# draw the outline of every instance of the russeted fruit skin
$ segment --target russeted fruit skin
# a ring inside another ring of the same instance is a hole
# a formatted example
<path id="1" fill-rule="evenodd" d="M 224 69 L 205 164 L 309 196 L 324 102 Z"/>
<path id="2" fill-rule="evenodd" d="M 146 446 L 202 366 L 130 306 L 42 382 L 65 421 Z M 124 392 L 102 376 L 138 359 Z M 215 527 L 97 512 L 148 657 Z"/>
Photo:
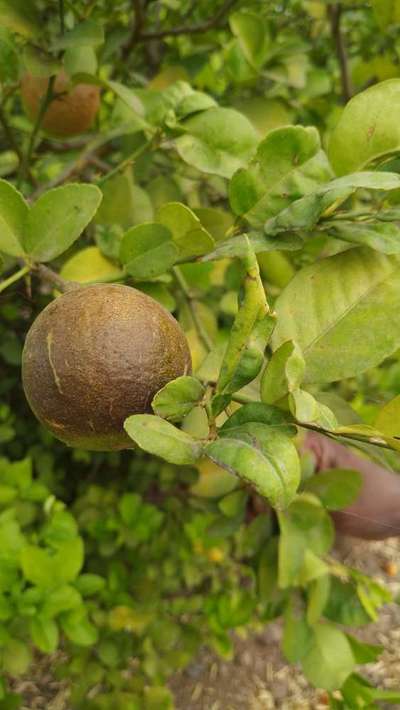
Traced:
<path id="1" fill-rule="evenodd" d="M 79 287 L 69 291 L 52 302 L 40 313 L 28 332 L 22 357 L 22 380 L 27 399 L 38 420 L 59 439 L 70 446 L 84 449 L 105 451 L 131 448 L 134 444 L 123 429 L 124 420 L 130 415 L 151 412 L 151 403 L 155 393 L 169 381 L 191 372 L 191 357 L 185 336 L 176 320 L 156 301 L 134 288 L 115 284 L 99 284 Z"/>
<path id="2" fill-rule="evenodd" d="M 52 100 L 44 115 L 41 126 L 50 134 L 56 137 L 67 137 L 80 134 L 88 130 L 92 125 L 100 105 L 100 90 L 98 86 L 87 84 L 78 84 L 71 88 L 69 79 L 63 71 L 57 76 L 54 85 L 54 92 L 61 95 Z M 35 77 L 30 74 L 25 74 L 21 81 L 21 95 L 27 115 L 33 122 L 37 118 L 42 100 L 47 90 L 49 78 Z"/>

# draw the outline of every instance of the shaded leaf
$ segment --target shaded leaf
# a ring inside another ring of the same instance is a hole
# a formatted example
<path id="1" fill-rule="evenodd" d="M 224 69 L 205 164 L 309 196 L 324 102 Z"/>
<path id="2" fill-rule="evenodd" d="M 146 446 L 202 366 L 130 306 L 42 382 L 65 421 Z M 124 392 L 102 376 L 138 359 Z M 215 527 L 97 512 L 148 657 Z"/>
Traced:
<path id="1" fill-rule="evenodd" d="M 336 468 L 332 468 L 321 472 L 309 479 L 305 484 L 305 489 L 319 497 L 324 506 L 330 510 L 339 510 L 347 507 L 353 503 L 357 498 L 361 490 L 363 481 L 362 475 L 359 471 Z"/>
<path id="2" fill-rule="evenodd" d="M 21 256 L 24 252 L 23 246 L 24 235 L 29 208 L 22 195 L 10 184 L 4 180 L 0 180 L 0 251 L 11 256 Z"/>
<path id="3" fill-rule="evenodd" d="M 303 379 L 305 371 L 305 362 L 300 349 L 294 341 L 287 341 L 280 346 L 272 355 L 264 371 L 261 382 L 261 400 L 269 405 L 281 399 L 289 392 L 293 391 L 299 387 Z"/>
<path id="4" fill-rule="evenodd" d="M 157 415 L 172 422 L 179 422 L 184 418 L 203 397 L 205 390 L 202 384 L 196 378 L 189 376 L 182 376 L 168 383 L 154 396 L 152 403 L 152 408 Z"/>
<path id="5" fill-rule="evenodd" d="M 215 244 L 213 239 L 206 229 L 202 226 L 200 221 L 193 211 L 181 203 L 177 202 L 171 202 L 160 207 L 157 213 L 157 220 L 166 227 L 168 228 L 172 235 L 173 240 L 179 251 L 179 258 L 182 259 L 205 254 L 212 250 Z"/>

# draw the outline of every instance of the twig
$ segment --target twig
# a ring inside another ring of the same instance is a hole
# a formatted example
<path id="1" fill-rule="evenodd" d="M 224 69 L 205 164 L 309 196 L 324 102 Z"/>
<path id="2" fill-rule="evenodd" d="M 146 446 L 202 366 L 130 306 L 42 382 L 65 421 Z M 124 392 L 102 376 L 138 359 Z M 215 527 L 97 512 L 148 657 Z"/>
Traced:
<path id="1" fill-rule="evenodd" d="M 97 150 L 110 141 L 121 136 L 124 129 L 119 127 L 112 131 L 105 136 L 103 135 L 98 136 L 87 144 L 78 156 L 68 163 L 62 171 L 52 180 L 41 186 L 35 192 L 32 196 L 32 200 L 38 197 L 44 192 L 60 185 L 67 181 L 75 172 L 83 170 L 95 154 Z"/>
<path id="2" fill-rule="evenodd" d="M 13 274 L 8 278 L 1 282 L 0 283 L 0 292 L 4 291 L 7 288 L 17 281 L 24 277 L 30 270 L 30 266 L 25 266 Z"/>
<path id="3" fill-rule="evenodd" d="M 122 172 L 128 167 L 134 164 L 135 160 L 142 155 L 147 151 L 154 141 L 154 136 L 153 139 L 143 144 L 129 155 L 128 157 L 124 159 L 107 173 L 96 181 L 99 186 L 104 183 L 118 173 Z"/>
<path id="4" fill-rule="evenodd" d="M 340 3 L 328 5 L 328 14 L 330 22 L 332 37 L 335 43 L 336 53 L 339 64 L 341 80 L 342 97 L 345 104 L 352 96 L 353 92 L 348 63 L 347 54 L 341 27 L 342 7 Z"/>
<path id="5" fill-rule="evenodd" d="M 133 5 L 135 18 L 132 32 L 128 40 L 124 46 L 122 50 L 122 58 L 127 59 L 133 49 L 141 36 L 143 27 L 145 22 L 145 15 L 143 9 L 142 0 L 133 0 Z"/>
<path id="6" fill-rule="evenodd" d="M 23 162 L 23 155 L 19 145 L 18 144 L 13 131 L 9 124 L 2 106 L 0 104 L 0 122 L 2 126 L 5 137 L 9 144 L 11 149 L 15 152 L 19 160 L 19 165 L 21 166 Z M 37 181 L 36 179 L 29 168 L 27 173 L 30 180 L 34 186 L 37 186 Z"/>
<path id="7" fill-rule="evenodd" d="M 27 173 L 29 169 L 32 156 L 35 147 L 36 139 L 41 127 L 41 125 L 48 107 L 53 99 L 54 98 L 53 91 L 56 76 L 52 76 L 49 80 L 46 93 L 42 99 L 36 121 L 32 131 L 27 151 L 24 160 L 22 161 L 19 179 L 21 181 Z"/>
<path id="8" fill-rule="evenodd" d="M 31 267 L 33 271 L 39 275 L 41 279 L 46 281 L 56 286 L 58 290 L 64 293 L 79 287 L 81 286 L 78 282 L 65 280 L 65 279 L 48 267 L 42 264 L 36 264 Z"/>
<path id="9" fill-rule="evenodd" d="M 169 37 L 178 36 L 188 34 L 201 34 L 217 26 L 220 21 L 233 6 L 237 0 L 226 0 L 214 16 L 203 22 L 196 25 L 188 26 L 183 26 L 173 27 L 163 30 L 151 32 L 137 32 L 135 38 L 134 42 L 144 42 L 148 40 L 157 40 Z"/>
<path id="10" fill-rule="evenodd" d="M 324 435 L 335 440 L 339 438 L 360 443 L 372 445 L 381 448 L 392 451 L 396 451 L 390 445 L 363 437 L 352 434 L 341 433 L 337 434 L 333 431 L 328 430 L 318 426 L 307 423 L 301 422 L 293 418 L 293 424 L 301 428 L 307 429 Z M 254 403 L 256 400 L 249 396 L 242 394 L 236 393 L 232 396 L 232 400 L 242 404 Z"/>
<path id="11" fill-rule="evenodd" d="M 173 270 L 175 276 L 182 293 L 183 297 L 192 317 L 194 325 L 198 334 L 199 338 L 205 347 L 207 351 L 211 351 L 213 344 L 201 321 L 198 316 L 195 306 L 195 299 L 193 296 L 179 267 L 174 267 Z"/>
<path id="12" fill-rule="evenodd" d="M 65 19 L 64 4 L 64 0 L 59 0 L 59 9 L 60 27 L 60 31 L 61 35 L 65 35 Z"/>

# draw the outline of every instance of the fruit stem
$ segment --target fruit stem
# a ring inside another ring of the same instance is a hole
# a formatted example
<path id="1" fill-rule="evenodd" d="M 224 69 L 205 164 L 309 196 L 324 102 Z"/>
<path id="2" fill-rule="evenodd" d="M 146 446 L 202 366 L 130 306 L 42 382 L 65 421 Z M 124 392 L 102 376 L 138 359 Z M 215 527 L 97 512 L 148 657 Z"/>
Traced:
<path id="1" fill-rule="evenodd" d="M 0 292 L 4 291 L 7 288 L 14 283 L 22 278 L 30 271 L 30 267 L 29 266 L 25 266 L 13 274 L 8 278 L 1 282 L 0 283 Z"/>
<path id="2" fill-rule="evenodd" d="M 32 268 L 41 278 L 56 286 L 60 292 L 64 293 L 73 289 L 80 287 L 79 283 L 72 281 L 68 281 L 63 278 L 58 274 L 51 269 L 42 264 L 35 264 Z"/>
<path id="3" fill-rule="evenodd" d="M 200 339 L 207 351 L 211 351 L 213 344 L 198 315 L 195 305 L 195 300 L 179 267 L 174 267 L 173 270 L 176 280 L 181 290 L 182 295 L 189 310 L 196 330 Z"/>

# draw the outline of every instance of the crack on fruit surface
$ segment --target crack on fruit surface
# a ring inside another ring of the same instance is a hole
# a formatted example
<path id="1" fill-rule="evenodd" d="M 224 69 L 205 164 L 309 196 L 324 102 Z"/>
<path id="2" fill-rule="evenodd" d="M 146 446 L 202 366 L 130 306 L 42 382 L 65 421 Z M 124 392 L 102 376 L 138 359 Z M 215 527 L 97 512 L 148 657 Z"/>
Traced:
<path id="1" fill-rule="evenodd" d="M 51 351 L 53 340 L 52 332 L 50 331 L 48 334 L 46 339 L 47 345 L 48 358 L 51 370 L 52 370 L 54 381 L 59 393 L 63 395 L 64 393 L 61 387 L 61 382 L 56 370 L 55 365 L 52 358 Z"/>

